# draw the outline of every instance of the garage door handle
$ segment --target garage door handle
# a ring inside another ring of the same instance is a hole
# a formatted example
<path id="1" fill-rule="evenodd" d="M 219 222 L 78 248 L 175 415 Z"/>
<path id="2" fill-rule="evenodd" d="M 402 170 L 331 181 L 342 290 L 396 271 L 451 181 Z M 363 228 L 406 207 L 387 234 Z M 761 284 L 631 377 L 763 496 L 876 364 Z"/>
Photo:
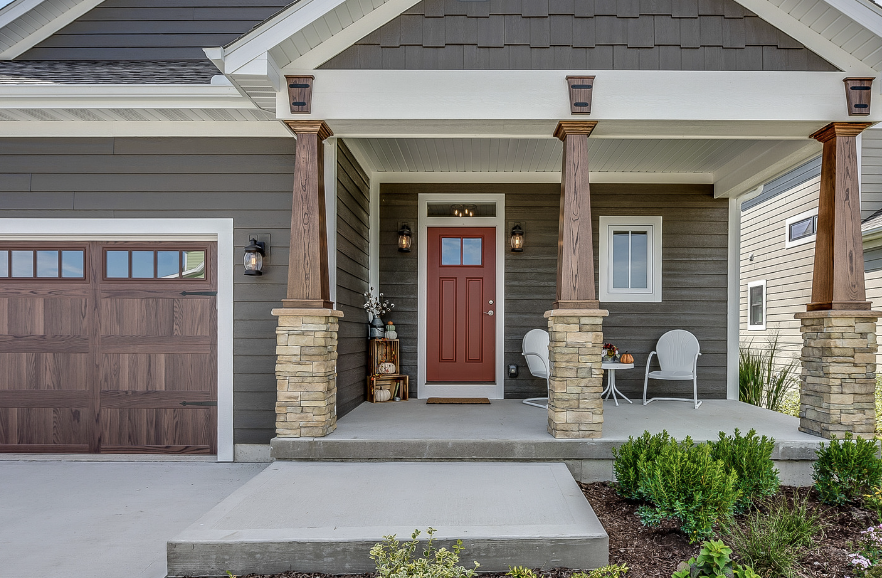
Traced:
<path id="1" fill-rule="evenodd" d="M 182 401 L 179 405 L 186 406 L 217 406 L 217 401 Z"/>
<path id="2" fill-rule="evenodd" d="M 181 291 L 181 295 L 185 296 L 189 295 L 210 296 L 216 296 L 218 291 Z"/>

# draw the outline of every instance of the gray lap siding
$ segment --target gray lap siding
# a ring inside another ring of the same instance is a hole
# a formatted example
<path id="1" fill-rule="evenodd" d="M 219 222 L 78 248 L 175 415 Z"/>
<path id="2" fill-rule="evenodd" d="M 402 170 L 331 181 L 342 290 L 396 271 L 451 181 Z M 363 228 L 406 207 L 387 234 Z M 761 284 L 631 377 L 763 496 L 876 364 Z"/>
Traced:
<path id="1" fill-rule="evenodd" d="M 274 373 L 275 319 L 270 313 L 285 297 L 289 243 L 295 140 L 291 138 L 236 139 L 204 138 L 96 138 L 74 139 L 0 138 L 0 218 L 233 218 L 234 227 L 233 263 L 225 264 L 234 268 L 234 443 L 267 443 L 274 434 L 276 387 Z M 348 287 L 340 287 L 337 295 L 348 318 L 341 326 L 341 362 L 347 365 L 342 377 L 363 373 L 363 363 L 349 341 L 348 319 L 354 317 L 356 300 Z M 271 236 L 263 277 L 243 276 L 242 249 L 254 233 Z M 341 384 L 341 414 L 358 404 L 364 389 L 363 375 Z M 348 234 L 338 220 L 341 237 Z M 340 273 L 341 283 L 349 278 Z M 345 241 L 337 243 L 342 252 Z M 342 196 L 348 187 L 340 186 Z M 348 197 L 337 204 L 348 204 Z M 341 262 L 341 269 L 352 269 Z M 347 156 L 341 152 L 341 164 Z M 359 173 L 349 165 L 349 172 Z"/>
<path id="2" fill-rule="evenodd" d="M 598 216 L 662 216 L 663 301 L 659 303 L 601 303 L 610 313 L 604 324 L 604 339 L 635 355 L 635 369 L 617 374 L 617 387 L 630 396 L 641 395 L 646 358 L 663 332 L 676 328 L 692 331 L 699 340 L 703 354 L 699 361 L 699 396 L 706 398 L 726 398 L 727 249 L 728 201 L 713 199 L 712 187 L 704 185 L 630 185 L 596 184 L 591 186 L 594 223 L 594 248 L 597 255 L 599 237 Z M 402 341 L 402 366 L 411 377 L 412 394 L 416 388 L 417 292 L 417 250 L 404 255 L 396 251 L 397 225 L 404 220 L 416 226 L 418 193 L 506 193 L 506 228 L 520 222 L 525 231 L 525 251 L 519 254 L 505 250 L 505 364 L 518 364 L 519 377 L 505 379 L 505 397 L 522 398 L 544 394 L 545 382 L 529 375 L 521 355 L 521 340 L 528 329 L 548 327 L 543 315 L 555 299 L 560 185 L 551 184 L 476 185 L 390 184 L 381 187 L 380 228 L 380 287 L 396 305 L 394 319 Z M 689 395 L 692 384 L 656 381 L 651 392 L 657 394 Z"/>

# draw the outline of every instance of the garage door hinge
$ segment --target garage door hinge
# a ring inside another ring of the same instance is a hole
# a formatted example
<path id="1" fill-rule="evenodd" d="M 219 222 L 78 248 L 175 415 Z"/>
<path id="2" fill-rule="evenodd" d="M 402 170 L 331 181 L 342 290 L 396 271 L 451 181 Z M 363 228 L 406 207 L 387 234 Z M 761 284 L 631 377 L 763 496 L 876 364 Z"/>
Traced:
<path id="1" fill-rule="evenodd" d="M 216 296 L 218 291 L 181 291 L 181 295 L 185 296 L 189 295 L 210 296 Z"/>
<path id="2" fill-rule="evenodd" d="M 217 406 L 217 401 L 182 401 L 179 405 L 186 406 Z"/>

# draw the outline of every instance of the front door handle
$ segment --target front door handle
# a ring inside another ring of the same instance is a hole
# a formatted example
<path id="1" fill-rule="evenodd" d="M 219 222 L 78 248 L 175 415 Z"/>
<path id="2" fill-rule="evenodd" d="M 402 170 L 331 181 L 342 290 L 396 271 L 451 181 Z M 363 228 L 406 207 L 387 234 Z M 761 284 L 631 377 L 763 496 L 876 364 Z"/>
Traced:
<path id="1" fill-rule="evenodd" d="M 490 316 L 493 316 L 495 311 L 491 310 L 488 312 L 484 312 L 484 314 L 486 314 Z"/>

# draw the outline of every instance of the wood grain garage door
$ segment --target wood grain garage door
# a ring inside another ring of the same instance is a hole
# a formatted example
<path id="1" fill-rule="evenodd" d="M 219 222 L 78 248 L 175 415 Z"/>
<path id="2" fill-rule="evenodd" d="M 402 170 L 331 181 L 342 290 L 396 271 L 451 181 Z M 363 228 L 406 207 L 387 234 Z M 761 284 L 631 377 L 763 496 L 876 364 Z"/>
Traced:
<path id="1" fill-rule="evenodd" d="M 159 242 L 0 244 L 0 452 L 89 452 L 216 453 L 217 348 L 216 293 L 216 244 Z"/>

